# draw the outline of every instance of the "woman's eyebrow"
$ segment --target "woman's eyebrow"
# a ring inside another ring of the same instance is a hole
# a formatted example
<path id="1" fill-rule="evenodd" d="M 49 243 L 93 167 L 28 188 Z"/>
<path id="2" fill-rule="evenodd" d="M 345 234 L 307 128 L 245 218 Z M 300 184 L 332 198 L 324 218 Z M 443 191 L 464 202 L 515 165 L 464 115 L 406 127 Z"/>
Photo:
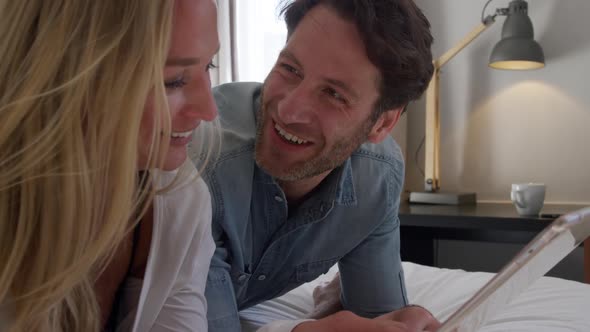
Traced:
<path id="1" fill-rule="evenodd" d="M 200 58 L 168 58 L 166 62 L 166 66 L 180 66 L 185 67 L 195 65 L 200 63 Z"/>
<path id="2" fill-rule="evenodd" d="M 198 57 L 174 57 L 167 59 L 165 66 L 178 66 L 185 67 L 199 64 L 202 60 Z M 214 54 L 218 53 L 220 49 L 220 46 L 218 45 Z"/>

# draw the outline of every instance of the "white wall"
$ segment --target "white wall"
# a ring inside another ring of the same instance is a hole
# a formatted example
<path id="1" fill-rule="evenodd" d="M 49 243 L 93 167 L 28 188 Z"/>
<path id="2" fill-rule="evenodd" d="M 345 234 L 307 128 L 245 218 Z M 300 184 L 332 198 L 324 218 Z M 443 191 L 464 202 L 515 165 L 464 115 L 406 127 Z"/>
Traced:
<path id="1" fill-rule="evenodd" d="M 496 23 L 443 68 L 441 79 L 440 105 L 441 113 L 441 184 L 444 190 L 477 192 L 479 201 L 509 201 L 510 184 L 514 182 L 543 182 L 547 184 L 546 202 L 590 203 L 590 84 L 590 20 L 586 19 L 590 11 L 590 0 L 529 0 L 529 13 L 535 29 L 535 38 L 545 50 L 546 68 L 535 71 L 504 71 L 487 68 L 489 53 L 499 39 L 504 17 L 498 17 Z M 433 47 L 434 56 L 438 57 L 457 42 L 478 24 L 485 0 L 416 0 L 431 22 L 435 43 Z M 424 134 L 424 103 L 420 101 L 410 106 L 407 127 L 407 189 L 421 191 L 423 179 L 416 166 L 413 156 Z M 508 0 L 498 0 L 491 3 L 487 12 L 492 13 L 495 8 L 507 6 Z M 423 165 L 423 149 L 418 161 Z"/>

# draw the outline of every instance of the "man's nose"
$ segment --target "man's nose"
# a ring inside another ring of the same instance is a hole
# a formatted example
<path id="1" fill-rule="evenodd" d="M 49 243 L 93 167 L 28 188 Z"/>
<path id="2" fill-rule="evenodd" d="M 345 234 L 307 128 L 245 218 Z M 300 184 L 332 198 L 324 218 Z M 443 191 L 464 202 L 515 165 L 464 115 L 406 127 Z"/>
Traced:
<path id="1" fill-rule="evenodd" d="M 285 124 L 304 124 L 312 122 L 314 116 L 313 99 L 313 95 L 312 91 L 303 85 L 299 85 L 292 90 L 286 93 L 284 98 L 278 103 L 278 115 L 280 120 Z"/>

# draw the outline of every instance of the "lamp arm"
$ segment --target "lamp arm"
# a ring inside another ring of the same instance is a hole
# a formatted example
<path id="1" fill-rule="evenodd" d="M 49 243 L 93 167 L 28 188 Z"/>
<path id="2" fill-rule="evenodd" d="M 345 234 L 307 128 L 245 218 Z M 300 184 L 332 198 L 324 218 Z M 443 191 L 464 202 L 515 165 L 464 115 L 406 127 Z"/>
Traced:
<path id="1" fill-rule="evenodd" d="M 484 31 L 495 22 L 495 15 L 490 15 L 483 20 L 478 26 L 469 33 L 457 44 L 446 52 L 440 57 L 433 61 L 434 69 L 433 75 L 426 91 L 426 117 L 425 140 L 425 156 L 424 181 L 425 191 L 430 192 L 437 192 L 440 188 L 439 177 L 440 171 L 439 167 L 440 135 L 439 100 L 439 82 L 440 68 L 452 59 L 457 54 L 474 40 Z"/>
<path id="2" fill-rule="evenodd" d="M 464 48 L 468 45 L 495 22 L 495 16 L 491 16 L 486 17 L 483 21 L 470 32 L 458 43 L 453 47 L 447 51 L 441 56 L 435 60 L 435 66 L 442 67 Z"/>

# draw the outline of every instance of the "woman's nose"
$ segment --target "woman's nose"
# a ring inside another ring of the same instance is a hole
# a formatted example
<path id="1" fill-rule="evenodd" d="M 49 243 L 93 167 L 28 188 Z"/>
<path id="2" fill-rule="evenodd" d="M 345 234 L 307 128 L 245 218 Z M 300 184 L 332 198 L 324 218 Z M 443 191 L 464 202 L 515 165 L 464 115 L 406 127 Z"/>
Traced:
<path id="1" fill-rule="evenodd" d="M 202 119 L 206 121 L 213 121 L 217 116 L 218 111 L 210 86 L 203 92 L 204 96 L 202 98 L 202 106 L 200 106 Z"/>
<path id="2" fill-rule="evenodd" d="M 189 91 L 188 101 L 189 107 L 186 108 L 185 114 L 190 116 L 197 117 L 202 120 L 207 121 L 213 121 L 217 115 L 217 107 L 212 93 L 210 80 L 208 73 L 204 73 L 205 75 L 199 79 Z"/>

